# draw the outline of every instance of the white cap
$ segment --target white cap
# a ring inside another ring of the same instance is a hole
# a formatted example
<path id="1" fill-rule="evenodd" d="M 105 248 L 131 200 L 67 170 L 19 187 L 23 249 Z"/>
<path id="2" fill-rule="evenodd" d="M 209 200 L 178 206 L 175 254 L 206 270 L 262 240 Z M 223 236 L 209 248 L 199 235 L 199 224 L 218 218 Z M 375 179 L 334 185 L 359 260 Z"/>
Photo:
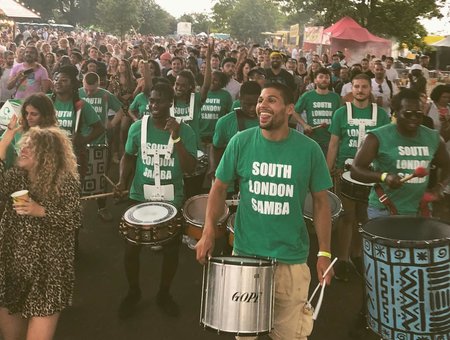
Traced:
<path id="1" fill-rule="evenodd" d="M 416 64 L 412 65 L 410 69 L 411 71 L 414 70 L 422 70 L 422 66 L 419 64 Z"/>

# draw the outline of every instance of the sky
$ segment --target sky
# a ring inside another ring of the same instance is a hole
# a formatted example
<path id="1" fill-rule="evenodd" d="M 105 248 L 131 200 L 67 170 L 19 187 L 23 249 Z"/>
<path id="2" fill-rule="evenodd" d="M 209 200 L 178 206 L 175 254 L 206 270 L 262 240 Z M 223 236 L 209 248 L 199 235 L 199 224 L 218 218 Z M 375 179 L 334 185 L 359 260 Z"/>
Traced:
<path id="1" fill-rule="evenodd" d="M 198 13 L 209 12 L 214 4 L 214 0 L 196 0 L 192 1 L 186 0 L 155 0 L 161 7 L 172 15 L 177 18 L 186 13 Z M 450 35 L 450 0 L 447 0 L 443 12 L 445 18 L 440 20 L 436 19 L 428 20 L 420 20 L 430 34 L 435 34 Z"/>

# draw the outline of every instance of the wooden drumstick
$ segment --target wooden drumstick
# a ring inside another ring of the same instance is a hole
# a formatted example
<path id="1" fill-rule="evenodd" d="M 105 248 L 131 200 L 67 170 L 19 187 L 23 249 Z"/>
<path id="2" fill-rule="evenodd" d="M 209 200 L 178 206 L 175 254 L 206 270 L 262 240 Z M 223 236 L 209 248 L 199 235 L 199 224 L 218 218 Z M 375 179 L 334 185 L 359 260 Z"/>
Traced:
<path id="1" fill-rule="evenodd" d="M 400 179 L 400 182 L 404 183 L 405 182 L 410 180 L 415 177 L 424 177 L 428 175 L 428 172 L 426 168 L 422 167 L 417 167 L 412 174 L 407 175 Z"/>
<path id="2" fill-rule="evenodd" d="M 108 184 L 112 185 L 115 189 L 117 186 L 109 177 L 104 174 L 103 173 L 103 177 L 110 183 Z"/>
<path id="3" fill-rule="evenodd" d="M 320 128 L 324 128 L 328 125 L 326 123 L 322 123 L 322 124 L 314 126 L 310 129 L 314 130 Z"/>
<path id="4" fill-rule="evenodd" d="M 118 194 L 114 192 L 110 192 L 112 193 L 106 193 L 98 194 L 87 196 L 86 196 L 79 198 L 82 200 L 97 199 L 111 196 L 116 195 Z M 128 194 L 129 191 L 127 190 L 121 192 L 122 195 Z"/>

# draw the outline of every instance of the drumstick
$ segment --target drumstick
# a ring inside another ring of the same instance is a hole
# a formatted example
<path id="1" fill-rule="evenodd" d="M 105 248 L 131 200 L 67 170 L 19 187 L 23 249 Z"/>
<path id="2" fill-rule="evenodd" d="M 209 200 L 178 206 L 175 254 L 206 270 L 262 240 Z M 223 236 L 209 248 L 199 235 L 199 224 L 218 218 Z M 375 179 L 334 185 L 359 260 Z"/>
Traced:
<path id="1" fill-rule="evenodd" d="M 79 199 L 84 200 L 95 199 L 107 197 L 112 196 L 118 194 L 114 192 L 110 192 L 112 193 L 106 193 L 98 194 L 87 196 L 82 197 Z M 130 191 L 126 190 L 119 193 L 123 195 L 128 194 L 128 192 Z"/>
<path id="2" fill-rule="evenodd" d="M 104 174 L 103 173 L 104 178 L 111 184 L 109 185 L 112 185 L 115 189 L 117 186 L 109 177 Z"/>
<path id="3" fill-rule="evenodd" d="M 403 183 L 415 177 L 424 177 L 428 175 L 428 172 L 426 168 L 422 167 L 417 167 L 412 174 L 406 175 L 399 181 Z"/>
<path id="4" fill-rule="evenodd" d="M 326 123 L 322 123 L 322 124 L 314 126 L 311 128 L 312 130 L 320 128 L 324 128 L 328 125 Z"/>

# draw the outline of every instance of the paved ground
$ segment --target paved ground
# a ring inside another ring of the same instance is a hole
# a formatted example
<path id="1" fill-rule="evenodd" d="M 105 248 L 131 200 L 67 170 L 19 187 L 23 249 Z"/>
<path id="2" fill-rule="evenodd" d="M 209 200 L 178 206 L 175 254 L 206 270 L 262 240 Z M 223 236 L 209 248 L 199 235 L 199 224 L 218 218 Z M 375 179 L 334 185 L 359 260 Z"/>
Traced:
<path id="1" fill-rule="evenodd" d="M 118 232 L 118 223 L 127 206 L 123 203 L 115 205 L 108 201 L 115 218 L 114 222 L 105 223 L 96 218 L 96 201 L 89 201 L 86 206 L 84 222 L 85 226 L 80 233 L 79 255 L 76 266 L 77 279 L 73 306 L 62 313 L 56 334 L 55 340 L 129 340 L 152 339 L 208 339 L 223 338 L 234 339 L 229 335 L 219 335 L 203 329 L 199 324 L 202 267 L 196 262 L 194 252 L 183 245 L 180 255 L 180 264 L 173 287 L 173 295 L 181 308 L 181 316 L 175 319 L 163 315 L 158 309 L 155 303 L 155 297 L 159 283 L 161 255 L 147 248 L 142 252 L 141 265 L 141 285 L 143 292 L 143 298 L 135 315 L 124 321 L 117 319 L 117 310 L 119 302 L 126 292 L 126 282 L 122 266 L 123 246 L 124 242 Z M 327 288 L 323 306 L 310 340 L 350 340 L 348 333 L 359 309 L 362 297 L 361 279 L 353 274 L 349 283 L 334 281 L 331 287 Z M 367 340 L 380 339 L 372 334 L 366 334 L 362 339 Z M 313 238 L 311 254 L 317 254 L 317 247 Z M 317 281 L 313 273 L 313 283 L 313 287 Z"/>

